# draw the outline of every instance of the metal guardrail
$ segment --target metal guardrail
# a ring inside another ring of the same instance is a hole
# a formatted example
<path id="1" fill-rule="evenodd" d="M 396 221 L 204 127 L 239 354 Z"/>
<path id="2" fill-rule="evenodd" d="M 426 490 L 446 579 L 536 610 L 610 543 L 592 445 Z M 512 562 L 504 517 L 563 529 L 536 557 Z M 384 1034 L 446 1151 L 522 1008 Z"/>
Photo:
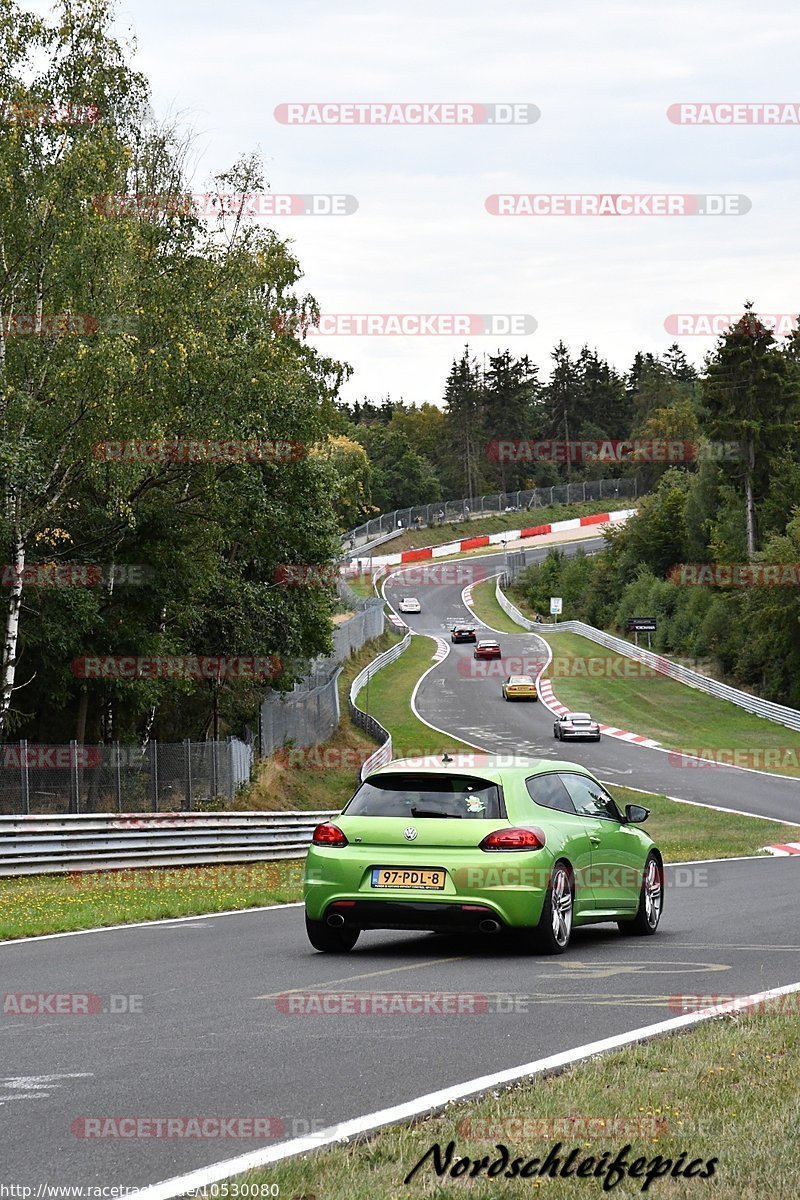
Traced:
<path id="1" fill-rule="evenodd" d="M 205 814 L 154 813 L 0 817 L 0 873 L 3 877 L 137 868 L 168 867 L 277 860 L 304 857 L 315 826 L 336 814 L 328 810 L 301 812 L 221 812 Z"/>
<path id="2" fill-rule="evenodd" d="M 366 759 L 361 768 L 360 776 L 361 780 L 371 771 L 391 761 L 393 752 L 391 734 L 374 718 L 356 706 L 356 700 L 360 692 L 364 689 L 372 675 L 399 657 L 410 645 L 412 635 L 409 631 L 401 641 L 372 660 L 354 679 L 351 684 L 348 701 L 348 706 L 351 719 L 359 726 L 382 743 L 376 751 Z"/>
<path id="3" fill-rule="evenodd" d="M 572 620 L 556 623 L 535 623 L 526 618 L 501 590 L 506 576 L 499 576 L 496 585 L 496 594 L 499 605 L 513 621 L 530 630 L 549 633 L 572 632 L 615 652 L 651 667 L 657 672 L 702 692 L 730 702 L 744 710 L 793 730 L 800 731 L 800 710 L 768 701 L 712 679 L 652 652 L 577 620 Z"/>

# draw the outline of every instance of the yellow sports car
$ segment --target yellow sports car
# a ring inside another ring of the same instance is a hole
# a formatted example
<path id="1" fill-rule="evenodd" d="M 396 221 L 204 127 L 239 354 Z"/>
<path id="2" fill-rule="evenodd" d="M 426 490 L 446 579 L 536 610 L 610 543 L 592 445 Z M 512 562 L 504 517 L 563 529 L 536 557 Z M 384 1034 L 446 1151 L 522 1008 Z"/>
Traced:
<path id="1" fill-rule="evenodd" d="M 538 700 L 537 688 L 533 677 L 529 675 L 513 675 L 506 678 L 502 684 L 502 691 L 503 697 L 506 701 L 521 699 Z"/>

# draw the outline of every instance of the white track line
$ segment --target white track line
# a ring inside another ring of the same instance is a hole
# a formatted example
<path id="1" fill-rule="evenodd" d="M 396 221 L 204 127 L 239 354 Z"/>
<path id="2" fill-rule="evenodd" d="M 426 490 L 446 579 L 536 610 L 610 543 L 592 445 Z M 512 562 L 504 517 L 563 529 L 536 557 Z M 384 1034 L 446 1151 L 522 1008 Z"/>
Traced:
<path id="1" fill-rule="evenodd" d="M 296 1138 L 272 1147 L 264 1147 L 149 1186 L 130 1195 L 141 1200 L 169 1200 L 244 1172 L 375 1131 L 382 1127 L 439 1110 L 451 1102 L 477 1096 L 497 1087 L 503 1087 L 533 1076 L 555 1072 L 581 1060 L 686 1028 L 724 1014 L 743 1010 L 776 997 L 800 991 L 800 981 L 695 1012 L 682 1015 L 583 1045 L 564 1052 L 429 1093 L 418 1098 L 353 1119 L 321 1131 L 317 1135 Z"/>

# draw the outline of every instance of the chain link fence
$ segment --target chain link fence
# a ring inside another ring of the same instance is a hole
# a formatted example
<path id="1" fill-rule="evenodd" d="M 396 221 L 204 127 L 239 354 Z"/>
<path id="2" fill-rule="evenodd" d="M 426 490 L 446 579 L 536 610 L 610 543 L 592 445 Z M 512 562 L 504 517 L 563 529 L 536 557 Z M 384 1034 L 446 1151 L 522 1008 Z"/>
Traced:
<path id="1" fill-rule="evenodd" d="M 0 765 L 0 815 L 74 813 L 197 811 L 216 801 L 233 799 L 240 785 L 249 782 L 253 757 L 252 748 L 236 738 L 222 741 L 168 743 L 148 742 L 144 747 L 117 743 L 92 745 L 74 742 L 64 745 L 44 745 L 26 742 L 3 744 Z"/>
<path id="2" fill-rule="evenodd" d="M 425 526 L 439 525 L 494 514 L 543 508 L 562 503 L 573 503 L 605 499 L 612 500 L 637 496 L 637 481 L 635 477 L 591 480 L 548 487 L 486 495 L 445 501 L 398 510 L 373 518 L 350 532 L 348 538 L 351 548 L 397 530 L 400 525 L 404 528 L 414 527 L 416 523 Z"/>
<path id="3" fill-rule="evenodd" d="M 384 630 L 384 602 L 377 598 L 361 599 L 348 587 L 340 586 L 340 598 L 360 609 L 353 616 L 335 627 L 333 634 L 334 649 L 331 656 L 316 660 L 309 675 L 296 683 L 290 693 L 271 693 L 262 704 L 260 712 L 260 744 L 262 756 L 269 756 L 288 742 L 299 748 L 315 746 L 329 739 L 339 726 L 340 710 L 337 682 L 344 661 L 368 641 L 380 637 Z"/>

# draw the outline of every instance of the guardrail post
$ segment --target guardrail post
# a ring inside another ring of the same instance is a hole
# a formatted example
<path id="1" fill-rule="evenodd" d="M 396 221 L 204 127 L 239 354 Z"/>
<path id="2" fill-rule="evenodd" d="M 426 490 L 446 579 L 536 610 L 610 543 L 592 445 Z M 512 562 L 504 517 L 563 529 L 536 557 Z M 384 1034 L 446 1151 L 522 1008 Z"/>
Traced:
<path id="1" fill-rule="evenodd" d="M 27 740 L 21 740 L 19 744 L 20 750 L 20 767 L 21 797 L 22 807 L 24 814 L 30 815 L 30 802 L 29 779 L 27 752 Z"/>
<path id="2" fill-rule="evenodd" d="M 191 764 L 191 741 L 187 738 L 184 742 L 185 762 L 185 777 L 186 791 L 187 811 L 193 811 L 192 781 Z"/>
<path id="3" fill-rule="evenodd" d="M 77 814 L 80 810 L 79 779 L 78 773 L 77 754 L 77 742 L 73 740 L 69 742 L 70 748 L 70 812 Z"/>
<path id="4" fill-rule="evenodd" d="M 153 812 L 159 812 L 158 779 L 158 744 L 155 739 L 150 741 L 151 753 L 150 761 L 151 769 L 152 807 Z"/>
<path id="5" fill-rule="evenodd" d="M 121 754 L 119 741 L 114 743 L 115 781 L 115 790 L 117 806 L 117 811 L 122 812 L 121 764 Z"/>

